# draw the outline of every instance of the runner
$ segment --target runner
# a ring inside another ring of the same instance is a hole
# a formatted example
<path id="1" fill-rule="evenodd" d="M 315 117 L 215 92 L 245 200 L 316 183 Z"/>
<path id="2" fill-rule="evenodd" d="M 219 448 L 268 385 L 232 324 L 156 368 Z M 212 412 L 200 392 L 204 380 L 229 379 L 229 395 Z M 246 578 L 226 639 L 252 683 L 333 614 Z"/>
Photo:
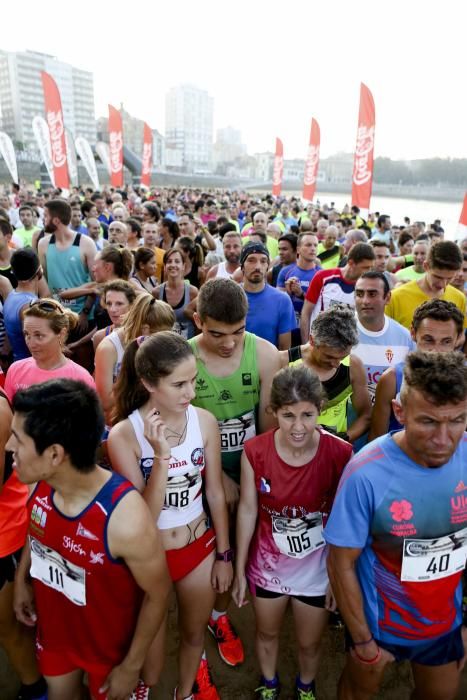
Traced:
<path id="1" fill-rule="evenodd" d="M 38 298 L 39 283 L 42 277 L 42 269 L 37 255 L 31 247 L 15 251 L 11 260 L 11 267 L 17 281 L 17 288 L 9 294 L 4 304 L 4 317 L 5 327 L 9 342 L 12 349 L 14 361 L 27 358 L 30 354 L 24 339 L 22 318 L 24 310 L 28 307 L 29 303 Z"/>
<path id="2" fill-rule="evenodd" d="M 231 518 L 231 542 L 235 527 L 235 516 L 239 496 L 240 460 L 245 440 L 272 427 L 275 418 L 266 412 L 272 379 L 279 367 L 277 350 L 268 342 L 245 331 L 246 316 L 248 307 L 246 296 L 242 288 L 230 279 L 215 279 L 207 282 L 200 291 L 194 320 L 201 333 L 190 341 L 197 363 L 196 396 L 192 403 L 211 412 L 217 419 L 221 435 L 223 482 Z M 236 666 L 244 661 L 243 646 L 226 614 L 231 594 L 227 593 L 217 597 L 208 627 L 216 639 L 221 658 L 229 665 Z"/>
<path id="3" fill-rule="evenodd" d="M 125 348 L 133 340 L 142 335 L 149 335 L 164 330 L 171 330 L 175 321 L 175 316 L 170 306 L 164 302 L 158 301 L 149 294 L 141 293 L 137 298 L 130 309 L 121 328 L 115 330 L 102 340 L 96 351 L 95 358 L 95 371 L 96 389 L 102 404 L 107 424 L 111 425 L 111 412 L 114 405 L 113 386 L 119 374 Z"/>
<path id="4" fill-rule="evenodd" d="M 242 250 L 242 240 L 240 234 L 234 231 L 230 231 L 225 233 L 222 240 L 223 252 L 225 261 L 211 267 L 207 275 L 206 279 L 209 280 L 217 277 L 222 278 L 231 278 L 240 265 L 240 258 Z"/>
<path id="5" fill-rule="evenodd" d="M 465 316 L 466 310 L 466 298 L 461 292 L 450 285 L 456 274 L 462 266 L 462 256 L 456 244 L 450 241 L 442 241 L 432 245 L 429 251 L 427 259 L 424 264 L 425 272 L 424 276 L 401 286 L 394 290 L 390 301 L 386 309 L 386 314 L 406 327 L 410 328 L 416 308 L 429 299 L 440 299 L 453 302 Z"/>
<path id="6" fill-rule="evenodd" d="M 95 351 L 103 339 L 116 329 L 121 327 L 125 317 L 136 298 L 136 292 L 129 282 L 122 280 L 114 280 L 105 284 L 102 295 L 102 303 L 110 318 L 111 324 L 105 328 L 97 331 L 93 336 L 93 346 Z"/>
<path id="7" fill-rule="evenodd" d="M 291 345 L 292 332 L 296 326 L 295 312 L 291 299 L 287 294 L 269 285 L 266 280 L 269 264 L 269 251 L 262 243 L 249 243 L 243 248 L 240 260 L 243 277 L 243 285 L 248 301 L 248 309 L 246 321 L 246 327 L 248 331 L 270 342 L 281 350 L 288 349 Z"/>
<path id="8" fill-rule="evenodd" d="M 338 303 L 345 304 L 352 308 L 354 307 L 354 289 L 356 280 L 365 272 L 369 270 L 374 266 L 375 254 L 372 246 L 367 243 L 356 243 L 349 251 L 347 264 L 342 268 L 322 270 L 316 273 L 305 295 L 304 305 L 301 314 L 301 336 L 304 343 L 308 341 L 310 329 L 310 322 L 322 311 Z"/>
<path id="9" fill-rule="evenodd" d="M 433 299 L 420 305 L 415 312 L 412 323 L 411 336 L 418 350 L 429 352 L 451 352 L 462 345 L 464 319 L 461 312 L 453 303 L 437 299 Z M 390 430 L 396 430 L 402 427 L 395 417 L 393 410 L 393 401 L 399 394 L 402 384 L 403 377 L 404 361 L 401 361 L 389 368 L 381 375 L 376 387 L 374 409 L 372 414 L 369 441 L 386 434 Z"/>
<path id="10" fill-rule="evenodd" d="M 94 382 L 90 374 L 83 368 L 65 356 L 63 350 L 67 337 L 77 322 L 77 315 L 68 309 L 64 309 L 59 303 L 52 299 L 40 299 L 31 301 L 29 306 L 23 312 L 23 325 L 25 341 L 31 356 L 13 363 L 8 370 L 5 382 L 5 391 L 11 402 L 17 390 L 59 377 L 79 380 L 94 388 Z"/>
<path id="11" fill-rule="evenodd" d="M 232 551 L 229 546 L 227 511 L 221 476 L 219 435 L 214 417 L 207 411 L 189 405 L 195 394 L 196 364 L 191 348 L 185 340 L 171 332 L 163 332 L 144 340 L 135 340 L 126 350 L 121 374 L 116 387 L 116 423 L 110 433 L 108 443 L 110 459 L 114 469 L 131 480 L 144 497 L 160 530 L 171 577 L 174 584 L 179 610 L 179 684 L 174 697 L 178 700 L 189 697 L 215 700 L 219 697 L 210 678 L 205 657 L 197 674 L 204 647 L 204 637 L 216 590 L 221 593 L 227 591 L 232 579 Z M 152 685 L 157 682 L 164 656 L 165 633 L 162 629 L 150 650 L 146 665 L 152 671 Z M 203 506 L 204 491 L 213 524 L 211 528 Z"/>
<path id="12" fill-rule="evenodd" d="M 317 375 L 303 367 L 283 368 L 274 378 L 271 393 L 271 407 L 278 421 L 278 428 L 246 441 L 242 460 L 241 493 L 237 522 L 237 546 L 236 569 L 233 597 L 239 608 L 246 603 L 247 578 L 252 595 L 256 618 L 256 651 L 262 675 L 255 697 L 267 700 L 274 700 L 279 697 L 280 688 L 277 669 L 280 632 L 287 607 L 291 602 L 298 644 L 299 672 L 296 682 L 295 700 L 315 700 L 315 682 L 320 652 L 320 642 L 328 617 L 326 610 L 333 607 L 326 569 L 326 551 L 322 530 L 330 511 L 341 473 L 353 450 L 349 444 L 315 426 L 325 395 Z"/>
<path id="13" fill-rule="evenodd" d="M 186 339 L 193 337 L 195 333 L 195 327 L 192 320 L 194 310 L 196 307 L 196 298 L 198 294 L 198 290 L 195 286 L 190 285 L 189 281 L 184 279 L 184 261 L 180 250 L 174 249 L 165 252 L 164 257 L 164 277 L 166 281 L 159 286 L 154 290 L 153 295 L 171 306 L 174 312 L 176 320 L 173 329 L 176 332 Z"/>
<path id="14" fill-rule="evenodd" d="M 292 347 L 300 343 L 300 317 L 304 302 L 305 295 L 314 276 L 321 268 L 319 258 L 317 257 L 318 239 L 314 233 L 299 233 L 297 241 L 297 259 L 296 263 L 283 268 L 280 271 L 277 282 L 277 289 L 288 293 L 292 301 L 296 318 L 296 327 L 292 333 Z"/>
<path id="15" fill-rule="evenodd" d="M 420 279 L 425 273 L 424 263 L 427 258 L 430 244 L 428 239 L 420 239 L 415 241 L 412 252 L 413 260 L 413 264 L 399 269 L 395 274 L 398 280 L 408 281 Z"/>
<path id="16" fill-rule="evenodd" d="M 280 353 L 282 366 L 304 364 L 315 372 L 320 379 L 326 392 L 327 400 L 317 422 L 347 441 L 354 442 L 364 434 L 369 427 L 371 411 L 371 403 L 367 387 L 364 367 L 360 359 L 351 354 L 352 349 L 358 342 L 357 324 L 353 312 L 344 306 L 336 305 L 320 313 L 313 322 L 308 343 Z M 348 407 L 350 399 L 353 410 L 352 419 L 348 415 Z"/>
<path id="17" fill-rule="evenodd" d="M 21 482 L 28 484 L 38 483 L 29 500 L 29 544 L 24 548 L 15 583 L 15 611 L 20 622 L 33 627 L 37 620 L 36 644 L 39 664 L 48 684 L 48 700 L 58 700 L 81 697 L 83 671 L 87 674 L 92 699 L 125 700 L 137 685 L 147 651 L 164 618 L 168 600 L 168 577 L 160 540 L 147 507 L 128 481 L 95 465 L 95 453 L 105 424 L 96 393 L 81 382 L 59 379 L 20 391 L 15 395 L 12 434 L 7 446 L 14 454 L 14 467 Z"/>
<path id="18" fill-rule="evenodd" d="M 325 530 L 325 539 L 331 545 L 328 566 L 333 592 L 348 629 L 349 651 L 338 691 L 339 700 L 369 699 L 378 692 L 386 665 L 395 660 L 411 660 L 415 687 L 413 697 L 434 700 L 455 700 L 459 688 L 461 661 L 467 648 L 467 629 L 463 629 L 464 645 L 462 639 L 462 575 L 466 561 L 466 511 L 463 492 L 467 481 L 467 441 L 465 431 L 467 416 L 467 370 L 462 355 L 416 352 L 408 356 L 399 403 L 395 403 L 395 413 L 404 430 L 384 436 L 365 447 L 348 465 L 341 480 L 331 515 Z"/>
<path id="19" fill-rule="evenodd" d="M 153 249 L 142 247 L 136 250 L 134 254 L 134 271 L 131 277 L 131 282 L 138 290 L 142 289 L 151 294 L 158 284 L 155 278 L 156 268 L 156 257 Z"/>
<path id="20" fill-rule="evenodd" d="M 8 399 L 0 388 L 0 644 L 7 654 L 9 660 L 21 682 L 21 687 L 17 696 L 19 700 L 46 700 L 46 685 L 38 669 L 36 660 L 33 635 L 16 620 L 13 608 L 13 585 L 15 573 L 27 535 L 28 521 L 26 506 L 28 495 L 28 488 L 18 480 L 17 474 L 13 467 L 12 454 L 4 450 L 11 433 L 12 413 Z"/>
<path id="21" fill-rule="evenodd" d="M 374 404 L 376 388 L 379 380 L 386 369 L 403 361 L 408 353 L 416 348 L 408 330 L 392 319 L 385 315 L 385 309 L 391 298 L 391 291 L 386 277 L 383 272 L 374 270 L 364 273 L 357 281 L 355 287 L 355 303 L 357 314 L 357 326 L 359 338 L 359 343 L 352 349 L 352 354 L 360 359 L 365 367 L 369 393 Z"/>

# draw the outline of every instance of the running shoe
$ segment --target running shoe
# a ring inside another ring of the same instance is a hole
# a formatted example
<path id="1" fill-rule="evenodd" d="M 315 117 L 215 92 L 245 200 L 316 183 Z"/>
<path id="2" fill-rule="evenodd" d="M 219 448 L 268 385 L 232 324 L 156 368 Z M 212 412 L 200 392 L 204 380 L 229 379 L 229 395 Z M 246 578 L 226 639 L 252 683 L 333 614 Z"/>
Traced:
<path id="1" fill-rule="evenodd" d="M 220 697 L 214 684 L 208 664 L 207 659 L 201 659 L 200 665 L 198 669 L 193 689 L 193 700 L 220 700 Z"/>
<path id="2" fill-rule="evenodd" d="M 316 700 L 316 697 L 313 691 L 314 690 L 304 690 L 296 686 L 294 700 Z"/>
<path id="3" fill-rule="evenodd" d="M 280 696 L 280 685 L 278 684 L 273 687 L 268 687 L 264 684 L 259 686 L 259 687 L 255 689 L 255 700 L 278 700 Z"/>
<path id="4" fill-rule="evenodd" d="M 145 684 L 143 680 L 140 679 L 135 689 L 130 697 L 130 700 L 149 700 L 149 694 L 150 688 Z"/>
<path id="5" fill-rule="evenodd" d="M 177 700 L 177 688 L 178 690 L 177 686 L 174 691 L 174 700 Z M 191 694 L 191 695 L 184 699 L 185 700 L 194 700 L 193 694 Z"/>
<path id="6" fill-rule="evenodd" d="M 236 666 L 244 662 L 244 651 L 242 643 L 226 614 L 224 614 L 215 622 L 211 616 L 208 624 L 208 628 L 213 635 L 217 642 L 219 654 L 224 662 L 230 666 Z"/>

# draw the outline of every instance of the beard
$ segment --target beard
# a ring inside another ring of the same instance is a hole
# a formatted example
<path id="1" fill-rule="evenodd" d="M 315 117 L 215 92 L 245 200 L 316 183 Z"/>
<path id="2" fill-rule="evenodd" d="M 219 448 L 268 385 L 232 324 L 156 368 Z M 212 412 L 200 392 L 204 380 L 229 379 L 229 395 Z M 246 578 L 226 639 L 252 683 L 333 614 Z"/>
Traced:
<path id="1" fill-rule="evenodd" d="M 52 233 L 56 232 L 57 228 L 58 227 L 51 222 L 48 223 L 48 224 L 44 226 L 44 229 L 45 233 Z"/>

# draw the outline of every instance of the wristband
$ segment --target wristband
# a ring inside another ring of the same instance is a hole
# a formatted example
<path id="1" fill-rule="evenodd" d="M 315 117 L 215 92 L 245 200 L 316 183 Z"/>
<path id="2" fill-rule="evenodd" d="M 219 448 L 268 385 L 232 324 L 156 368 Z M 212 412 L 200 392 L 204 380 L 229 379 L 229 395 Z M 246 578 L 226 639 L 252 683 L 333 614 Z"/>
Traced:
<path id="1" fill-rule="evenodd" d="M 160 461 L 167 461 L 171 459 L 171 455 L 167 457 L 165 457 L 154 454 L 154 458 Z"/>
<path id="2" fill-rule="evenodd" d="M 366 659 L 360 656 L 356 650 L 354 648 L 354 652 L 356 656 L 360 663 L 367 665 L 373 665 L 377 664 L 380 660 L 382 655 L 382 651 L 380 647 L 378 647 L 378 651 L 376 655 L 376 656 L 371 659 Z"/>
<path id="3" fill-rule="evenodd" d="M 222 561 L 228 563 L 228 562 L 232 562 L 234 558 L 234 550 L 230 548 L 221 553 L 219 552 L 216 553 L 216 561 Z"/>
<path id="4" fill-rule="evenodd" d="M 353 645 L 354 647 L 359 646 L 363 646 L 368 644 L 375 640 L 374 639 L 373 634 L 368 640 L 359 642 L 353 642 Z"/>

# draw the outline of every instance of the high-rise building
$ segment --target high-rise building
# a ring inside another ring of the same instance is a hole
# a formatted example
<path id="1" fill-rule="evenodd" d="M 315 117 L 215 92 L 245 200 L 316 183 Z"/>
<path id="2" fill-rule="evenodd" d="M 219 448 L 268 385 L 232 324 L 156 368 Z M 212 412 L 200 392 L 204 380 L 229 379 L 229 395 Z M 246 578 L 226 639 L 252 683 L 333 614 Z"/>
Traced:
<path id="1" fill-rule="evenodd" d="M 60 92 L 65 126 L 74 137 L 83 136 L 94 144 L 96 137 L 93 74 L 65 63 L 52 56 L 32 51 L 18 52 L 8 52 L 0 51 L 0 128 L 8 134 L 17 144 L 21 144 L 28 149 L 37 150 L 32 128 L 32 121 L 35 116 L 44 116 L 44 101 L 41 77 L 41 71 L 46 71 L 55 79 Z"/>
<path id="2" fill-rule="evenodd" d="M 246 154 L 246 146 L 242 142 L 241 132 L 230 126 L 228 126 L 217 130 L 216 139 L 213 149 L 214 166 L 219 170 L 222 165 L 232 163 Z"/>
<path id="3" fill-rule="evenodd" d="M 171 89 L 166 96 L 166 123 L 165 127 L 166 145 L 168 149 L 173 149 L 181 153 L 183 167 L 186 172 L 208 172 L 212 170 L 213 136 L 213 98 L 209 96 L 208 92 L 188 84 L 184 84 Z"/>

